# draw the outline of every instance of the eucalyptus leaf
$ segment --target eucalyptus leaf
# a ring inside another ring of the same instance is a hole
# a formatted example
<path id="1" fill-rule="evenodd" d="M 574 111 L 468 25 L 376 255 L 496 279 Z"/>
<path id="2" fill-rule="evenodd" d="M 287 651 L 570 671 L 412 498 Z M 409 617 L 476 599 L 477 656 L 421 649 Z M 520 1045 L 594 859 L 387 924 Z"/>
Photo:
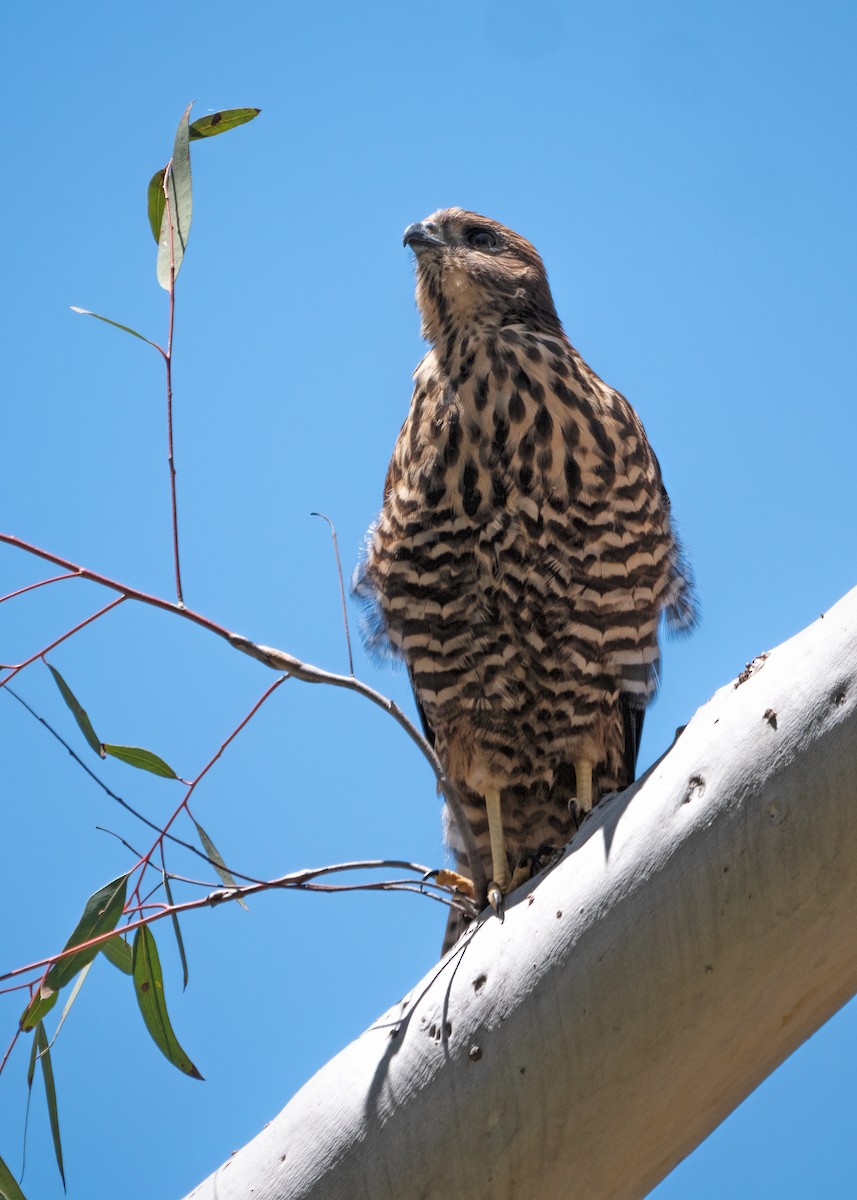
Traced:
<path id="1" fill-rule="evenodd" d="M 58 995 L 55 989 L 46 987 L 44 982 L 31 999 L 24 1011 L 19 1021 L 20 1029 L 24 1032 L 31 1032 L 48 1012 L 53 1008 L 57 1001 Z"/>
<path id="2" fill-rule="evenodd" d="M 89 745 L 99 757 L 104 757 L 100 742 L 96 735 L 86 711 L 80 704 L 58 670 L 48 663 L 48 666 L 65 702 L 71 711 L 80 729 Z"/>
<path id="3" fill-rule="evenodd" d="M 130 327 L 112 320 L 89 310 L 86 310 L 78 306 L 70 306 L 71 310 L 81 315 L 88 315 L 111 326 L 126 332 L 150 345 L 154 348 L 160 351 L 161 348 L 154 342 Z"/>
<path id="4" fill-rule="evenodd" d="M 172 291 L 182 263 L 190 229 L 192 214 L 192 195 L 188 119 L 192 103 L 182 115 L 176 132 L 172 159 L 166 170 L 167 198 L 161 223 L 157 261 L 157 276 L 159 284 L 168 292 Z"/>
<path id="5" fill-rule="evenodd" d="M 109 962 L 126 975 L 132 975 L 133 971 L 131 947 L 119 934 L 101 944 L 100 949 Z"/>
<path id="6" fill-rule="evenodd" d="M 32 1087 L 35 1075 L 35 1071 L 38 1053 L 38 1043 L 35 1036 L 32 1041 L 27 1073 L 27 1087 L 29 1091 Z M 29 1105 L 29 1096 L 28 1098 L 28 1107 Z"/>
<path id="7" fill-rule="evenodd" d="M 171 1025 L 166 1006 L 160 962 L 154 937 L 147 926 L 141 926 L 136 931 L 133 944 L 133 967 L 135 991 L 142 1016 L 147 1029 L 154 1042 L 169 1061 L 190 1077 L 202 1080 L 202 1076 L 179 1044 Z"/>
<path id="8" fill-rule="evenodd" d="M 224 110 L 208 115 L 193 122 L 189 127 L 189 137 L 191 141 L 214 136 L 231 130 L 254 119 L 262 111 L 257 108 L 239 108 L 228 110 Z"/>
<path id="9" fill-rule="evenodd" d="M 50 1042 L 50 1047 L 52 1047 L 56 1041 L 62 1027 L 79 993 L 91 968 L 92 964 L 91 961 L 81 970 L 69 994 Z"/>
<path id="10" fill-rule="evenodd" d="M 103 744 L 102 748 L 105 754 L 114 757 L 139 769 L 145 770 L 164 778 L 177 779 L 178 777 L 171 767 L 162 759 L 153 753 L 142 748 L 107 744 Z"/>
<path id="11" fill-rule="evenodd" d="M 147 213 L 150 226 L 155 242 L 159 244 L 162 219 L 165 206 L 164 181 L 167 168 L 162 168 L 153 175 L 149 183 L 147 191 Z"/>
<path id="12" fill-rule="evenodd" d="M 170 916 L 182 967 L 183 977 L 183 990 L 186 989 L 189 979 L 189 969 L 178 916 L 176 912 L 171 912 Z M 173 906 L 174 902 L 168 873 L 164 869 L 162 873 L 165 892 L 169 905 Z"/>
<path id="13" fill-rule="evenodd" d="M 3 1159 L 0 1157 L 0 1200 L 27 1200 L 23 1192 Z"/>
<path id="14" fill-rule="evenodd" d="M 128 877 L 127 873 L 96 891 L 87 901 L 82 916 L 63 949 L 69 950 L 114 929 L 124 909 Z M 54 963 L 47 975 L 43 986 L 57 992 L 99 953 L 100 946 L 87 946 L 82 949 Z"/>
<path id="15" fill-rule="evenodd" d="M 56 1095 L 55 1083 L 50 1052 L 43 1024 L 39 1022 L 35 1032 L 35 1037 L 38 1049 L 38 1056 L 42 1069 L 42 1074 L 44 1082 L 52 1137 L 58 1169 L 65 1189 L 65 1180 Z"/>
<path id="16" fill-rule="evenodd" d="M 24 1119 L 22 1164 L 21 1175 L 24 1176 L 26 1165 L 26 1148 L 29 1123 L 30 1106 L 32 1097 L 32 1088 L 34 1080 L 38 1053 L 38 1044 L 35 1035 L 31 1043 L 31 1050 L 29 1059 L 26 1079 L 27 1087 L 27 1095 Z M 3 1195 L 2 1188 L 0 1188 L 0 1199 Z"/>
<path id="17" fill-rule="evenodd" d="M 238 888 L 237 882 L 226 866 L 222 857 L 207 832 L 196 820 L 192 818 L 203 846 L 206 855 L 212 863 L 221 881 L 229 888 Z M 247 911 L 249 911 L 247 905 L 241 898 L 237 898 L 238 904 Z"/>

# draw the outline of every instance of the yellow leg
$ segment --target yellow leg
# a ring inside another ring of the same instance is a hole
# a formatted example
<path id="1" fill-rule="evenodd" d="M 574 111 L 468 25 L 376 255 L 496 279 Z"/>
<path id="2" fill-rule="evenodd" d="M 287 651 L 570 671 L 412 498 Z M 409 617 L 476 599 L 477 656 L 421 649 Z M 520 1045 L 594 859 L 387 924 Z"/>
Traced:
<path id="1" fill-rule="evenodd" d="M 503 895 L 508 890 L 509 880 L 502 816 L 500 792 L 495 789 L 489 789 L 485 796 L 491 850 L 493 879 L 488 886 L 487 896 L 490 904 L 501 917 L 503 912 Z"/>
<path id="2" fill-rule="evenodd" d="M 592 775 L 594 763 L 585 759 L 574 760 L 576 780 L 576 801 L 578 809 L 583 813 L 588 813 L 592 808 L 593 799 L 592 786 Z"/>

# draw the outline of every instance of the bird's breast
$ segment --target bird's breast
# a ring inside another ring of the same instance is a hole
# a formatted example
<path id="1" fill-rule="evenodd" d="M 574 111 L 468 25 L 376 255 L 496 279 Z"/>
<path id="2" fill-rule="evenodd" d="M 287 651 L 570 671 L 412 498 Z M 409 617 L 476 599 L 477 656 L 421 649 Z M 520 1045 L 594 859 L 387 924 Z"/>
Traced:
<path id="1" fill-rule="evenodd" d="M 393 454 L 382 513 L 372 535 L 365 576 L 381 610 L 389 643 L 405 659 L 430 708 L 456 702 L 491 719 L 501 706 L 528 704 L 539 694 L 533 683 L 552 679 L 562 691 L 589 679 L 593 695 L 611 703 L 622 689 L 649 696 L 654 680 L 660 605 L 669 577 L 672 542 L 654 457 L 630 405 L 600 382 L 558 337 L 540 341 L 522 333 L 509 338 L 460 338 L 456 354 L 443 361 L 435 348 L 417 368 L 412 405 Z"/>
<path id="2" fill-rule="evenodd" d="M 592 375 L 590 380 L 558 339 L 548 339 L 546 344 L 520 336 L 517 342 L 495 339 L 460 342 L 458 357 L 442 366 L 436 350 L 427 355 L 416 372 L 413 405 L 394 454 L 403 499 L 421 502 L 431 525 L 433 513 L 447 509 L 483 524 L 505 511 L 526 523 L 532 536 L 544 522 L 563 526 L 562 537 L 578 542 L 581 523 L 605 526 L 604 514 L 633 516 L 647 500 L 658 507 L 656 465 L 631 407 Z"/>

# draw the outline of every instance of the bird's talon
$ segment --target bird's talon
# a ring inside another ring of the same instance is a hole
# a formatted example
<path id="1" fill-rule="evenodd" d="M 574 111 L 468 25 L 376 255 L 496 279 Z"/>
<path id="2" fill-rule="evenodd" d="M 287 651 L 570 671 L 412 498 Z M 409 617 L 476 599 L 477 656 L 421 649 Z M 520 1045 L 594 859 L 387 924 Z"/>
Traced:
<path id="1" fill-rule="evenodd" d="M 488 886 L 487 895 L 488 902 L 502 922 L 504 919 L 504 899 L 503 894 L 498 884 L 492 881 Z"/>

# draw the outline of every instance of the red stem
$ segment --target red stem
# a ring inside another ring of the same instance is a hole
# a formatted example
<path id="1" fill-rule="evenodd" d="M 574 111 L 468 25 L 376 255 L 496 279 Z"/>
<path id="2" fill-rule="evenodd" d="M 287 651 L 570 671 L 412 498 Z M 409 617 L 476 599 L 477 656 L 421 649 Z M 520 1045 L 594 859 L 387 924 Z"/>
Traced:
<path id="1" fill-rule="evenodd" d="M 19 1027 L 15 1032 L 15 1033 L 3 1057 L 2 1061 L 0 1061 L 0 1073 L 2 1073 L 20 1034 L 21 1031 Z"/>
<path id="2" fill-rule="evenodd" d="M 11 599 L 30 591 L 55 582 L 77 577 L 77 572 L 70 572 L 39 581 L 30 585 L 24 587 L 0 597 L 0 603 Z"/>
<path id="3" fill-rule="evenodd" d="M 289 677 L 280 675 L 267 689 L 229 736 L 214 755 L 190 784 L 183 799 L 164 826 L 152 847 L 143 857 L 134 869 L 142 867 L 140 879 L 133 894 L 140 900 L 139 890 L 142 876 L 154 853 L 162 844 L 172 825 L 182 812 L 186 810 L 192 795 L 197 786 L 222 755 L 226 749 L 249 722 L 274 691 Z"/>
<path id="4" fill-rule="evenodd" d="M 0 687 L 4 686 L 21 670 L 43 656 L 77 632 L 123 602 L 128 596 L 120 595 L 114 600 L 66 632 L 54 641 L 24 661 L 13 666 L 9 665 L 9 674 L 0 681 Z"/>
<path id="5" fill-rule="evenodd" d="M 183 605 L 183 595 L 180 569 L 175 460 L 174 454 L 172 377 L 171 373 L 175 302 L 174 270 L 171 264 L 171 287 L 169 293 L 169 314 L 168 347 L 165 359 L 167 399 L 168 449 L 168 461 L 170 477 L 170 486 L 174 564 L 177 603 Z M 172 226 L 171 228 L 171 254 L 172 252 Z"/>
<path id="6" fill-rule="evenodd" d="M 164 356 L 166 373 L 168 444 L 168 461 L 170 484 L 173 549 L 177 604 L 184 605 L 180 570 L 175 461 L 174 455 L 172 379 L 171 375 L 175 309 L 175 262 L 174 229 L 170 208 L 169 193 L 169 180 L 172 169 L 172 159 L 165 170 L 163 187 L 169 234 L 170 264 L 169 309 L 167 350 Z"/>

